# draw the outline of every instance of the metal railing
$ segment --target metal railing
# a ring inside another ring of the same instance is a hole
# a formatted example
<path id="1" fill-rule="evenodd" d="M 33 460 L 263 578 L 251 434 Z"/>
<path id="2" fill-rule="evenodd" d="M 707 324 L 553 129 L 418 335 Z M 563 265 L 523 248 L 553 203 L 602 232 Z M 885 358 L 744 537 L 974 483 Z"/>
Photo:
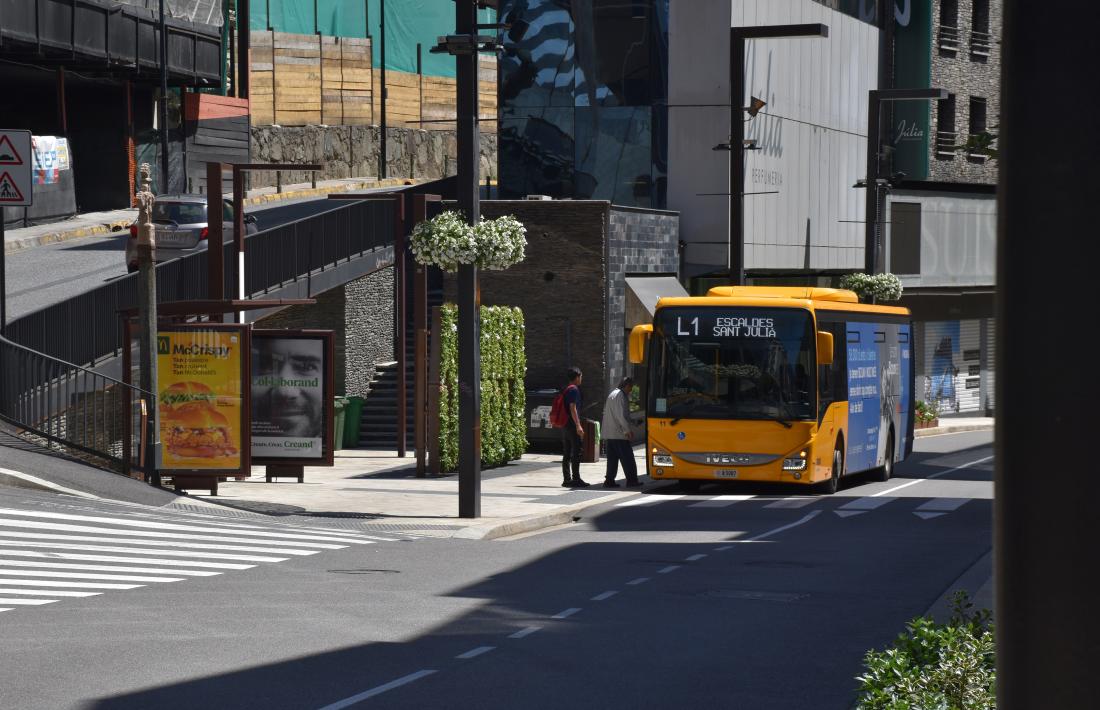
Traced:
<path id="1" fill-rule="evenodd" d="M 946 25 L 941 25 L 939 29 L 938 38 L 938 46 L 941 51 L 957 52 L 959 47 L 959 33 L 958 28 Z"/>
<path id="2" fill-rule="evenodd" d="M 935 140 L 935 154 L 938 159 L 953 159 L 956 154 L 956 150 L 957 132 L 937 130 Z"/>
<path id="3" fill-rule="evenodd" d="M 137 307 L 137 274 L 132 274 L 13 320 L 0 340 L 0 418 L 26 436 L 37 437 L 52 448 L 94 456 L 125 470 L 143 468 L 143 411 L 150 412 L 156 400 L 151 393 L 89 369 L 128 348 L 120 311 Z M 394 243 L 394 208 L 391 200 L 344 201 L 331 210 L 245 237 L 245 283 L 250 297 L 337 267 Z M 157 301 L 162 302 L 206 299 L 208 250 L 157 265 Z M 236 244 L 224 244 L 225 294 L 236 294 Z"/>
<path id="4" fill-rule="evenodd" d="M 39 353 L 0 337 L 0 419 L 15 427 L 16 433 L 58 451 L 75 456 L 89 455 L 122 471 L 144 470 L 149 449 L 144 445 L 145 417 L 155 400 L 151 393 L 82 367 Z"/>
<path id="5" fill-rule="evenodd" d="M 972 31 L 970 37 L 970 55 L 977 57 L 988 58 L 991 54 L 992 41 L 990 34 L 986 32 Z"/>

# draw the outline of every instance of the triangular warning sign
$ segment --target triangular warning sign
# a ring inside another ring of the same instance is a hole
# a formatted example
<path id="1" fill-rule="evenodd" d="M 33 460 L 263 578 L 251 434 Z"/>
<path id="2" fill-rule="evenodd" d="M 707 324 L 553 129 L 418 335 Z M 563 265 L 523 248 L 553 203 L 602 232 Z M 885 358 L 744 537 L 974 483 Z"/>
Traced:
<path id="1" fill-rule="evenodd" d="M 24 161 L 15 148 L 7 135 L 0 135 L 0 165 L 23 165 Z"/>
<path id="2" fill-rule="evenodd" d="M 6 171 L 0 177 L 0 203 L 9 202 L 23 202 L 24 198 L 16 183 Z"/>

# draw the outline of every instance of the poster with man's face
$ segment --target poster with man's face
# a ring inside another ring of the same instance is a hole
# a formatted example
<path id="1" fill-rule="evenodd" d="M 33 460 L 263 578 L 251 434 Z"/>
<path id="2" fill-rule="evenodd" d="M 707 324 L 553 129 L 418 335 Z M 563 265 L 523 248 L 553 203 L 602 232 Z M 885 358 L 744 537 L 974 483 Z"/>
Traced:
<path id="1" fill-rule="evenodd" d="M 252 342 L 251 365 L 251 433 L 253 458 L 319 459 L 325 456 L 326 384 L 326 341 L 325 337 L 285 337 L 255 331 Z"/>

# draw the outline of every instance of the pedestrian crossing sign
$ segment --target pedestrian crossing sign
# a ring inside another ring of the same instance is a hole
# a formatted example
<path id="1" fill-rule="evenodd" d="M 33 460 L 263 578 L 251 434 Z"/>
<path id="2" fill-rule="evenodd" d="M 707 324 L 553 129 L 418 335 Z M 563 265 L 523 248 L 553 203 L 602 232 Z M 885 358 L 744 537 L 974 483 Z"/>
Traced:
<path id="1" fill-rule="evenodd" d="M 33 204 L 32 166 L 29 157 L 31 153 L 31 131 L 0 129 L 0 206 L 29 206 Z"/>

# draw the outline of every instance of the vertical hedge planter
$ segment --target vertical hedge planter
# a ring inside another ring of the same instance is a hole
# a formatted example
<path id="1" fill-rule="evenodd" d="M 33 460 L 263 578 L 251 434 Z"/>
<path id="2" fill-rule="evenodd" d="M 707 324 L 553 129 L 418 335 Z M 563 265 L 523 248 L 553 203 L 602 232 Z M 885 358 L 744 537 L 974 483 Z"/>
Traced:
<path id="1" fill-rule="evenodd" d="M 481 456 L 483 467 L 498 466 L 519 458 L 526 451 L 525 402 L 524 378 L 526 369 L 523 313 L 517 307 L 480 307 L 481 389 Z M 445 472 L 456 470 L 458 462 L 458 419 L 457 306 L 446 303 L 441 309 L 440 346 L 440 469 Z"/>

